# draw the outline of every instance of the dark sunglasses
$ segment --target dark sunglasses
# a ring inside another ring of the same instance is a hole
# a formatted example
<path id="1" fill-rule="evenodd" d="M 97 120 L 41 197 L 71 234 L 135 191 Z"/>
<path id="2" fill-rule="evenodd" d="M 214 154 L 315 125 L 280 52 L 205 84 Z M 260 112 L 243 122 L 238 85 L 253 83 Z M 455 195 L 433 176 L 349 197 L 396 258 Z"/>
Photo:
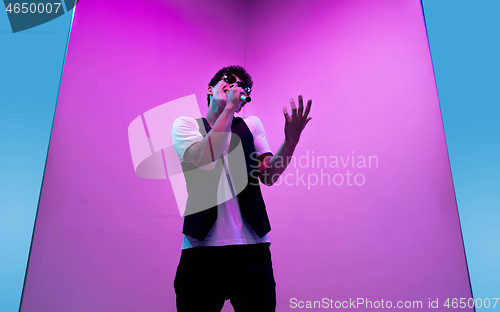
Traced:
<path id="1" fill-rule="evenodd" d="M 250 94 L 251 90 L 251 89 L 246 83 L 242 81 L 238 81 L 235 76 L 234 76 L 230 74 L 227 74 L 221 79 L 224 80 L 226 83 L 231 84 L 237 83 L 238 87 L 242 88 L 247 94 L 248 95 Z"/>

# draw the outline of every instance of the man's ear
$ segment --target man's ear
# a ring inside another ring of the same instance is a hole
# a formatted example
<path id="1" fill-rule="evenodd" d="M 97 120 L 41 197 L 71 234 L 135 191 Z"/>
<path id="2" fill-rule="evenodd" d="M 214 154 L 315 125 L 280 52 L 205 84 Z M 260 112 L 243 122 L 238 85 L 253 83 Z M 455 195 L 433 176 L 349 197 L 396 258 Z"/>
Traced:
<path id="1" fill-rule="evenodd" d="M 207 90 L 207 94 L 209 95 L 213 95 L 213 87 L 211 86 L 209 86 Z"/>

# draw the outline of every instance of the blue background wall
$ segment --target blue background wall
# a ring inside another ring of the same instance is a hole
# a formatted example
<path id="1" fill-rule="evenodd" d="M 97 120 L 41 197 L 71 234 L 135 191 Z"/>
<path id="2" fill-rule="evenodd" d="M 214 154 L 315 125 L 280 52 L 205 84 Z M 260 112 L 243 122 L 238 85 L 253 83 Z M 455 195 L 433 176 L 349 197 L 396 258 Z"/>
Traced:
<path id="1" fill-rule="evenodd" d="M 498 38 L 500 31 L 500 1 L 446 1 L 424 0 L 423 5 L 436 80 L 459 212 L 473 293 L 475 298 L 500 297 L 500 178 L 500 101 L 499 97 L 500 85 L 500 42 Z M 500 310 L 500 301 L 495 309 Z"/>
<path id="2" fill-rule="evenodd" d="M 18 310 L 31 240 L 51 130 L 72 17 L 72 11 L 42 25 L 17 33 L 12 33 L 7 15 L 1 3 L 0 10 L 0 165 L 0 311 L 9 312 Z"/>

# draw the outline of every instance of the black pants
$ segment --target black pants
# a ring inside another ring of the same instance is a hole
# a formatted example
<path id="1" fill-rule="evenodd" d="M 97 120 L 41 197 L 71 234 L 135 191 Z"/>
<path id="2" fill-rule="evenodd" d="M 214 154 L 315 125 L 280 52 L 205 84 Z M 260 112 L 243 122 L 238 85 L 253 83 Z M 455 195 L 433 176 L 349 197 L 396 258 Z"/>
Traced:
<path id="1" fill-rule="evenodd" d="M 236 312 L 262 312 L 275 311 L 276 303 L 275 280 L 274 280 L 269 243 L 221 246 L 215 247 L 197 247 L 186 249 L 182 251 L 174 282 L 177 308 L 177 312 L 204 312 L 221 311 L 225 300 L 229 299 Z"/>

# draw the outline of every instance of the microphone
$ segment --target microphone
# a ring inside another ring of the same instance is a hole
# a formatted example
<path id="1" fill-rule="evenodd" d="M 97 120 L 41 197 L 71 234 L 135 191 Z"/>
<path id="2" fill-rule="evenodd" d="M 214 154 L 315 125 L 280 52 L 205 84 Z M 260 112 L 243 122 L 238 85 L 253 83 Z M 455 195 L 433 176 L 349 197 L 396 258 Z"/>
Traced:
<path id="1" fill-rule="evenodd" d="M 245 95 L 241 95 L 240 98 L 241 101 L 247 102 L 247 103 L 251 101 L 251 97 Z"/>

